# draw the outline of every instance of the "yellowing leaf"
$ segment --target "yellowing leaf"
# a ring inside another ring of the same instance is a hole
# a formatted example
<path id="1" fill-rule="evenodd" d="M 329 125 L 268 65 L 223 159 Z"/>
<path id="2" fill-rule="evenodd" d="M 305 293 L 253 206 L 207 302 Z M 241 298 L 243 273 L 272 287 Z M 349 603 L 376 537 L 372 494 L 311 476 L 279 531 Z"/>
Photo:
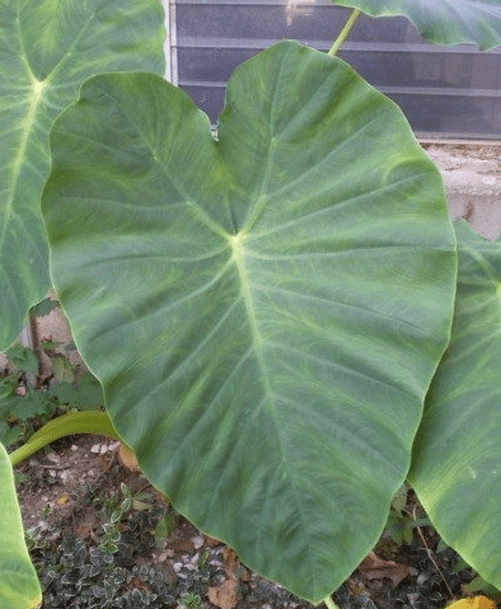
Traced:
<path id="1" fill-rule="evenodd" d="M 450 605 L 448 605 L 447 609 L 496 609 L 496 603 L 484 596 L 475 596 L 477 597 L 462 599 L 455 602 Z"/>
<path id="2" fill-rule="evenodd" d="M 140 471 L 137 459 L 131 449 L 130 449 L 122 443 L 119 445 L 119 450 L 118 454 L 120 462 L 128 469 L 131 471 Z"/>

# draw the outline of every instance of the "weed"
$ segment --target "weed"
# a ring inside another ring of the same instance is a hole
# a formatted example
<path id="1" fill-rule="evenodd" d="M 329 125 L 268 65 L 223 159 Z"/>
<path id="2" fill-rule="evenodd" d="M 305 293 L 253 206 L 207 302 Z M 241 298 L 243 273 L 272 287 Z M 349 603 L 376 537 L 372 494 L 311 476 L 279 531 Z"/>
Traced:
<path id="1" fill-rule="evenodd" d="M 411 504 L 409 500 L 410 487 L 406 482 L 397 492 L 392 502 L 386 526 L 383 534 L 383 538 L 391 538 L 398 546 L 410 543 L 413 538 L 415 528 L 421 526 L 430 526 L 429 518 L 417 516 L 425 512 L 413 496 Z"/>
<path id="2" fill-rule="evenodd" d="M 77 410 L 100 409 L 103 405 L 102 389 L 96 378 L 91 373 L 79 374 L 78 367 L 70 362 L 69 356 L 74 347 L 51 341 L 41 342 L 36 351 L 14 344 L 6 353 L 8 363 L 7 367 L 0 371 L 0 442 L 9 447 L 18 442 L 25 443 L 37 428 L 51 420 L 54 416 Z M 49 379 L 39 373 L 39 356 L 43 352 L 50 358 L 53 372 Z"/>
<path id="3" fill-rule="evenodd" d="M 198 609 L 201 602 L 201 598 L 198 594 L 194 593 L 188 593 L 180 598 L 178 602 L 186 609 Z"/>
<path id="4" fill-rule="evenodd" d="M 177 519 L 177 515 L 174 511 L 170 511 L 166 513 L 158 523 L 153 532 L 153 533 L 157 547 L 161 547 L 164 543 L 167 538 L 171 535 L 176 525 Z"/>

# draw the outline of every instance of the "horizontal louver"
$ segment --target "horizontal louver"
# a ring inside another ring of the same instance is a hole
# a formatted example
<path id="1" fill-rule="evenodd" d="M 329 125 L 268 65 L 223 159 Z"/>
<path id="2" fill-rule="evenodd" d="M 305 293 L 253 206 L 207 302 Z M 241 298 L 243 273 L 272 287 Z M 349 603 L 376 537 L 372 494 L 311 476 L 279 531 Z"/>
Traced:
<path id="1" fill-rule="evenodd" d="M 499 49 L 486 53 L 479 52 L 474 46 L 441 47 L 423 42 L 411 23 L 404 18 L 375 18 L 361 17 L 339 55 L 349 62 L 358 72 L 399 104 L 407 116 L 415 132 L 422 136 L 435 135 L 451 137 L 496 138 L 501 134 L 501 53 Z M 226 83 L 233 67 L 279 39 L 293 38 L 320 50 L 327 50 L 347 18 L 349 10 L 331 5 L 327 0 L 170 0 L 171 60 L 171 76 L 173 81 L 187 91 L 214 122 L 223 106 Z"/>

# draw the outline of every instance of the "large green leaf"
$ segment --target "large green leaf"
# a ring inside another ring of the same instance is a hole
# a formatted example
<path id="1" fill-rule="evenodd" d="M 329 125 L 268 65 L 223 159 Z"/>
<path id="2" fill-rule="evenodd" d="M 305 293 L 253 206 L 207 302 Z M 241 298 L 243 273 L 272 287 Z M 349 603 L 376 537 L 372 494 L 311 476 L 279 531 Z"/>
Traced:
<path id="1" fill-rule="evenodd" d="M 371 16 L 392 16 L 401 15 L 406 17 L 413 23 L 424 38 L 433 43 L 448 45 L 467 43 L 475 43 L 483 50 L 488 50 L 501 45 L 501 5 L 500 0 L 330 0 L 333 4 L 360 9 Z"/>
<path id="2" fill-rule="evenodd" d="M 492 244 L 472 231 L 464 221 L 456 225 L 459 242 L 459 273 L 457 302 L 450 345 L 439 367 L 428 396 L 423 421 L 416 439 L 411 470 L 409 478 L 435 527 L 444 540 L 456 550 L 489 582 L 501 589 L 501 445 L 500 441 L 501 419 L 501 334 L 501 239 Z"/>
<path id="3" fill-rule="evenodd" d="M 39 208 L 41 193 L 50 165 L 48 134 L 54 119 L 65 106 L 76 99 L 79 87 L 84 79 L 96 73 L 117 70 L 146 70 L 164 74 L 163 41 L 164 37 L 163 12 L 158 0 L 0 0 L 0 308 L 2 315 L 0 326 L 0 351 L 6 348 L 19 334 L 30 306 L 43 298 L 49 287 L 47 243 Z"/>
<path id="4" fill-rule="evenodd" d="M 52 249 L 53 278 L 84 358 L 104 384 L 109 414 L 117 430 L 136 453 L 148 478 L 171 497 L 175 507 L 203 530 L 233 546 L 246 564 L 315 603 L 341 584 L 376 541 L 385 524 L 391 498 L 407 474 L 412 443 L 421 415 L 424 395 L 448 339 L 455 285 L 455 240 L 446 209 L 440 175 L 415 140 L 399 108 L 361 79 L 345 62 L 285 40 L 241 65 L 232 76 L 216 142 L 207 119 L 180 90 L 151 75 L 111 75 L 93 78 L 84 85 L 80 101 L 57 121 L 50 140 L 55 160 L 42 203 Z"/>
<path id="5" fill-rule="evenodd" d="M 2 515 L 0 522 L 0 605 L 3 609 L 35 609 L 40 603 L 42 598 L 40 586 L 25 543 L 23 528 L 19 506 L 17 501 L 12 468 L 4 446 L 0 442 L 0 504 L 2 508 Z"/>

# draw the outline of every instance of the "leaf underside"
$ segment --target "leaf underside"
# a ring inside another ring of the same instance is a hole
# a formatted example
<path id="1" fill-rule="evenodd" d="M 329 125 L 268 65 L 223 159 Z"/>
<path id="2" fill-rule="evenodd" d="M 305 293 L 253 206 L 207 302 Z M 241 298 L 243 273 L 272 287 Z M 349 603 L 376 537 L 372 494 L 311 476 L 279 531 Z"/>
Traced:
<path id="1" fill-rule="evenodd" d="M 498 0 L 430 0 L 329 0 L 334 4 L 359 9 L 370 16 L 405 16 L 414 24 L 423 38 L 433 43 L 445 45 L 452 45 L 470 43 L 478 45 L 481 50 L 489 50 L 501 45 L 501 6 Z"/>
<path id="2" fill-rule="evenodd" d="M 70 320 L 80 352 L 105 387 L 108 412 L 117 431 L 134 450 L 145 473 L 198 528 L 232 545 L 246 565 L 316 603 L 342 583 L 377 540 L 384 526 L 392 496 L 404 480 L 425 393 L 448 338 L 455 284 L 455 242 L 438 171 L 416 142 L 400 110 L 341 61 L 285 40 L 241 65 L 231 78 L 215 141 L 207 118 L 184 93 L 154 75 L 104 75 L 86 81 L 79 102 L 59 117 L 51 136 L 54 165 L 41 203 L 52 249 L 52 272 L 59 297 Z"/>

